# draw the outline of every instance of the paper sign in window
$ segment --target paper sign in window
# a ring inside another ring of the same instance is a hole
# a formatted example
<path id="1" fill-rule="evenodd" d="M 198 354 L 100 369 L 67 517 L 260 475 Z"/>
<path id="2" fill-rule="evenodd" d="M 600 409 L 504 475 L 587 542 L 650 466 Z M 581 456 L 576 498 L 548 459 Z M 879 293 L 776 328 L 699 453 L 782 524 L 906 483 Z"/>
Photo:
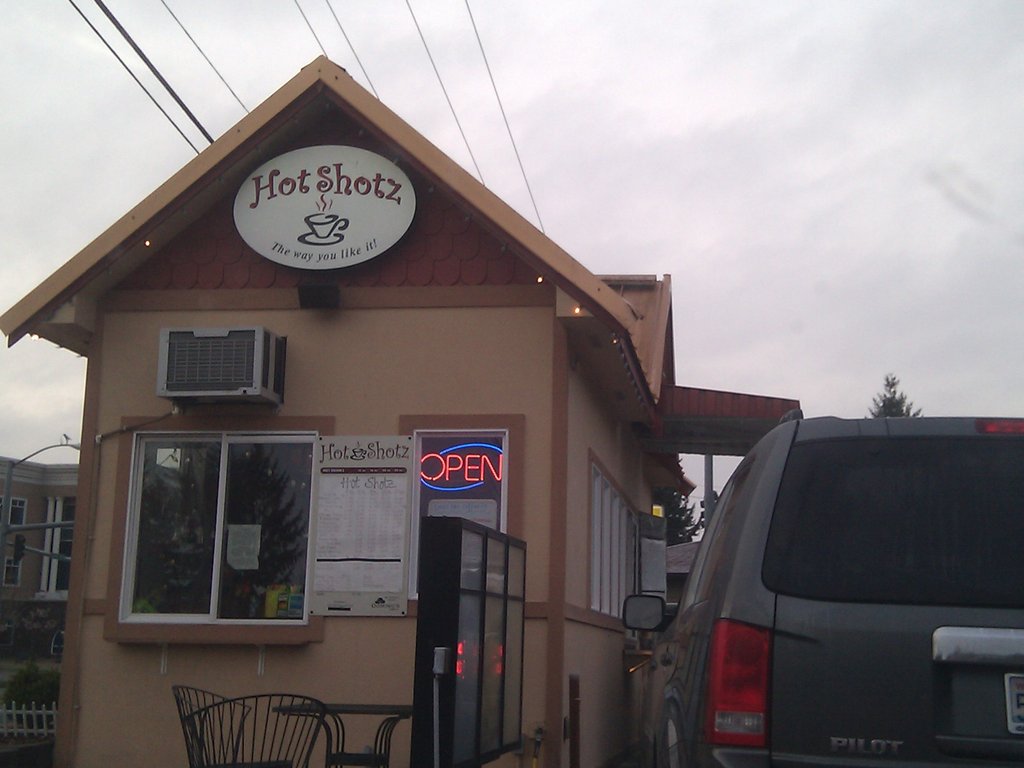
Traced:
<path id="1" fill-rule="evenodd" d="M 228 565 L 237 571 L 259 570 L 259 555 L 262 525 L 242 524 L 230 524 L 228 528 L 227 547 L 226 554 Z"/>

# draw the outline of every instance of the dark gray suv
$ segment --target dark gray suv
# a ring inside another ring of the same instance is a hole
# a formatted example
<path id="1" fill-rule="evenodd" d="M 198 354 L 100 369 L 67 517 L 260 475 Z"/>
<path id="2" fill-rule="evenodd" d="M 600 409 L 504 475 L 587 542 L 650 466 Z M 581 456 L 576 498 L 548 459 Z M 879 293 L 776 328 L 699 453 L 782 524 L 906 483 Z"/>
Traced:
<path id="1" fill-rule="evenodd" d="M 624 622 L 633 629 L 662 629 L 646 672 L 645 765 L 664 768 L 801 766 L 1005 766 L 1024 764 L 1024 419 L 853 419 L 796 419 L 776 427 L 744 458 L 723 490 L 703 540 L 678 611 L 667 608 L 659 596 L 631 596 L 624 607 Z"/>

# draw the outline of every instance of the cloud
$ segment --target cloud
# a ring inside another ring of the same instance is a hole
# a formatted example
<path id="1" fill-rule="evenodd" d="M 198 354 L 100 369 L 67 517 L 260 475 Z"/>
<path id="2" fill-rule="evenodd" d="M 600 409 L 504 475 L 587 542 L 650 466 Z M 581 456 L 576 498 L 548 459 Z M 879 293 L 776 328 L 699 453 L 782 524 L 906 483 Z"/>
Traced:
<path id="1" fill-rule="evenodd" d="M 1024 79 L 1024 2 L 983 0 L 709 2 L 625 4 L 608 0 L 524 0 L 518 3 L 473 3 L 473 14 L 549 236 L 594 272 L 673 274 L 677 380 L 684 384 L 800 398 L 808 412 L 863 416 L 887 371 L 898 373 L 910 397 L 928 413 L 994 412 L 1024 416 L 1019 286 L 1024 284 L 1024 102 L 1014 90 Z M 13 8 L 0 35 L 0 61 L 9 77 L 0 129 L 12 182 L 0 187 L 7 225 L 0 269 L 0 303 L 9 306 L 191 158 L 193 154 L 70 9 Z M 241 15 L 232 4 L 178 0 L 175 12 L 246 103 L 254 107 L 321 52 L 293 5 L 259 0 Z M 474 169 L 404 5 L 384 2 L 345 8 L 340 17 L 383 102 L 465 167 Z M 535 217 L 462 2 L 446 1 L 415 9 L 488 186 L 532 221 Z M 161 7 L 124 7 L 122 20 L 214 134 L 227 130 L 243 113 Z M 22 445 L 68 429 L 30 405 L 0 423 Z M 326 7 L 304 3 L 327 51 L 362 82 L 363 76 Z M 12 361 L 4 351 L 0 364 L 46 381 L 48 365 Z M 80 373 L 50 375 L 70 385 L 53 403 L 81 397 Z M 22 403 L 26 387 L 0 383 L 1 401 Z"/>

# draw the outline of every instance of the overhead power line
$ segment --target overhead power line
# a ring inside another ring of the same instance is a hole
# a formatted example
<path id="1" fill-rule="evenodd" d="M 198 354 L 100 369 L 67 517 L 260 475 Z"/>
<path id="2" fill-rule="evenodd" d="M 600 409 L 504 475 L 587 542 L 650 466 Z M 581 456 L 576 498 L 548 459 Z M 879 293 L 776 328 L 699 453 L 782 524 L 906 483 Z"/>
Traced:
<path id="1" fill-rule="evenodd" d="M 470 6 L 469 0 L 465 0 L 467 10 L 473 29 L 500 111 L 530 199 L 541 231 L 545 233 L 543 222 L 518 149 L 491 70 Z"/>
<path id="2" fill-rule="evenodd" d="M 162 4 L 190 41 L 242 108 L 247 114 L 249 110 L 202 49 L 183 24 L 170 8 L 165 0 L 161 0 Z"/>
<path id="3" fill-rule="evenodd" d="M 69 0 L 69 2 L 110 52 L 139 86 L 157 108 L 194 151 L 198 154 L 199 150 L 151 93 L 108 42 L 73 0 Z"/>
<path id="4" fill-rule="evenodd" d="M 371 90 L 376 98 L 380 98 L 362 63 L 331 4 L 329 0 L 325 0 L 325 2 L 331 12 L 340 31 L 346 42 Z"/>
<path id="5" fill-rule="evenodd" d="M 514 153 L 541 232 L 546 230 L 502 101 L 468 0 L 464 0 L 473 31 Z M 93 0 L 99 8 L 195 126 L 211 144 L 213 138 L 112 13 L 101 0 Z M 405 0 L 406 5 L 480 182 L 486 185 L 480 168 L 411 4 L 410 0 Z M 87 17 L 73 0 L 68 0 L 72 6 L 181 136 L 198 155 L 199 150 Z M 165 9 L 245 112 L 249 110 L 173 11 L 165 0 L 160 0 Z M 324 0 L 372 92 L 379 100 L 379 95 L 330 1 Z M 292 0 L 323 54 L 327 56 L 325 48 L 298 0 Z"/>
<path id="6" fill-rule="evenodd" d="M 107 8 L 101 0 L 93 0 L 97 5 L 150 70 L 196 127 L 210 143 L 213 143 L 213 138 L 206 130 L 152 63 L 113 14 Z"/>
<path id="7" fill-rule="evenodd" d="M 466 136 L 433 58 L 426 40 L 414 13 L 409 0 L 406 0 L 406 4 L 418 33 L 422 42 L 446 100 L 471 159 L 481 183 L 486 185 L 481 172 Z"/>
<path id="8" fill-rule="evenodd" d="M 296 7 L 317 43 L 324 56 L 327 57 L 326 51 L 309 20 L 298 1 L 299 0 L 293 0 Z"/>

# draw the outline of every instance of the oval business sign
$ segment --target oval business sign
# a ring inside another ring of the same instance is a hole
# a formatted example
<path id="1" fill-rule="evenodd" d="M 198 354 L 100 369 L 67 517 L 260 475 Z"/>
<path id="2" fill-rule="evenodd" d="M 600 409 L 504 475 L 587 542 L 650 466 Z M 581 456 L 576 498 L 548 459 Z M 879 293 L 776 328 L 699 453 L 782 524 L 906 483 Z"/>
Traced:
<path id="1" fill-rule="evenodd" d="M 360 148 L 336 145 L 321 145 L 294 150 L 274 158 L 253 171 L 239 189 L 234 202 L 235 226 L 246 243 L 262 256 L 283 265 L 311 270 L 337 269 L 362 263 L 381 254 L 400 240 L 411 224 L 415 210 L 415 195 L 411 182 L 404 172 L 386 158 Z"/>

